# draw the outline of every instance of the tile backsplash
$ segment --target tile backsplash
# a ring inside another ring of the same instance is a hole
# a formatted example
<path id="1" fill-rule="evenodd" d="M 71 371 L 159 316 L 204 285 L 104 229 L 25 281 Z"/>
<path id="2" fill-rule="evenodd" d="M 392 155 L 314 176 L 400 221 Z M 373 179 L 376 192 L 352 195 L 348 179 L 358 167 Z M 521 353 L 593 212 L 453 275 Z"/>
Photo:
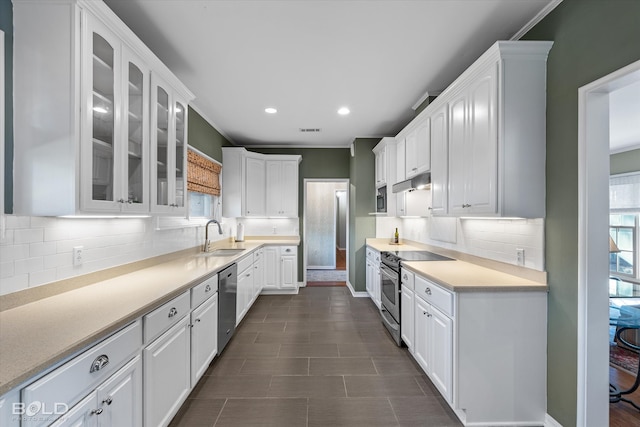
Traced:
<path id="1" fill-rule="evenodd" d="M 544 272 L 544 219 L 506 219 L 414 218 L 378 217 L 376 221 L 376 238 L 391 238 L 397 226 L 401 238 L 454 250 L 480 257 L 517 265 L 516 249 L 524 249 L 525 267 Z"/>
<path id="2" fill-rule="evenodd" d="M 164 218 L 121 218 L 113 219 L 37 217 L 5 215 L 6 231 L 0 242 L 0 296 L 9 293 L 153 257 L 201 245 L 204 241 L 204 219 L 171 221 Z M 213 226 L 210 231 L 210 240 L 220 240 L 235 234 L 235 219 L 222 218 L 224 235 L 219 235 Z M 72 248 L 82 245 L 83 265 L 73 266 Z"/>

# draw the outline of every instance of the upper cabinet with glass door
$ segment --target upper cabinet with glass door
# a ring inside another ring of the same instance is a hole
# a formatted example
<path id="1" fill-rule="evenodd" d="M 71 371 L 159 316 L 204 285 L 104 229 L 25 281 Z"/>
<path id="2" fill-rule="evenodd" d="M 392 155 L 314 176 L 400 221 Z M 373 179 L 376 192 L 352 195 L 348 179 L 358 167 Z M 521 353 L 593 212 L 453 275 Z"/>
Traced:
<path id="1" fill-rule="evenodd" d="M 152 82 L 152 102 L 151 171 L 152 183 L 151 212 L 159 214 L 182 215 L 186 214 L 186 169 L 187 105 L 182 99 L 181 95 L 159 76 L 153 75 Z"/>
<path id="2" fill-rule="evenodd" d="M 16 181 L 14 213 L 29 215 L 130 214 L 153 213 L 160 187 L 172 192 L 160 201 L 179 206 L 184 206 L 184 162 L 186 146 L 186 109 L 193 96 L 153 53 L 138 39 L 101 0 L 64 0 L 43 3 L 26 0 L 14 0 L 15 90 L 22 95 L 15 100 Z M 159 126 L 165 128 L 165 135 L 160 138 L 151 123 L 159 114 L 156 104 L 158 97 L 151 85 L 152 75 L 163 82 L 166 118 L 159 117 Z M 150 151 L 150 143 L 159 140 L 168 151 L 158 162 L 165 162 L 164 185 L 155 174 L 155 163 L 151 163 L 159 153 Z M 50 29 L 46 38 L 39 35 L 43 26 Z M 167 213 L 182 214 L 184 210 L 174 209 Z"/>
<path id="3" fill-rule="evenodd" d="M 148 182 L 148 136 L 149 68 L 97 19 L 88 15 L 83 36 L 87 50 L 84 54 L 87 85 L 83 87 L 86 119 L 83 124 L 84 136 L 81 140 L 82 172 L 81 181 L 81 206 L 83 211 L 146 213 L 149 209 Z"/>

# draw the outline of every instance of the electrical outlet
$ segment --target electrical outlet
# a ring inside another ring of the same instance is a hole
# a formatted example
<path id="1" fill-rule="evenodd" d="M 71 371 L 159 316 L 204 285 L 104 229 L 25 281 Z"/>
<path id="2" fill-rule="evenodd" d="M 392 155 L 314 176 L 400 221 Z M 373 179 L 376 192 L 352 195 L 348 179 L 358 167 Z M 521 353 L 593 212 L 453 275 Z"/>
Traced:
<path id="1" fill-rule="evenodd" d="M 517 248 L 516 251 L 517 265 L 520 266 L 524 266 L 525 264 L 525 258 L 524 249 L 520 248 Z"/>
<path id="2" fill-rule="evenodd" d="M 73 247 L 73 264 L 74 266 L 78 266 L 82 265 L 83 261 L 83 246 L 75 246 L 77 247 Z"/>

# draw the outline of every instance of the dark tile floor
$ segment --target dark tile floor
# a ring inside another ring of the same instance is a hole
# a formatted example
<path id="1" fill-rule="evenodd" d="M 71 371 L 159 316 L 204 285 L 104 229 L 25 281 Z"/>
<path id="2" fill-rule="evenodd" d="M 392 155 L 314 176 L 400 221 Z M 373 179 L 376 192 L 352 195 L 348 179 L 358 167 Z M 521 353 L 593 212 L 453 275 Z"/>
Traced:
<path id="1" fill-rule="evenodd" d="M 275 296 L 260 296 L 243 321 L 222 355 L 215 359 L 172 422 L 171 427 L 274 426 L 368 426 L 461 426 L 449 407 L 409 354 L 406 348 L 398 348 L 386 333 L 374 304 L 367 298 L 353 298 L 347 287 L 310 287 L 301 289 L 299 295 Z"/>

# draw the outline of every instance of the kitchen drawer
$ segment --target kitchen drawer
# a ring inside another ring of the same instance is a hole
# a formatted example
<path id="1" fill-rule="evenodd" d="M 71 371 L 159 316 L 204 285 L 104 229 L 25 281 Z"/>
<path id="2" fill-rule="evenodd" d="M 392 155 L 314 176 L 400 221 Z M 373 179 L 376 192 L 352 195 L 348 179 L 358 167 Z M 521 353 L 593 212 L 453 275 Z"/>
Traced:
<path id="1" fill-rule="evenodd" d="M 295 246 L 281 246 L 280 249 L 280 254 L 281 256 L 292 255 L 296 255 L 297 253 L 297 247 Z"/>
<path id="2" fill-rule="evenodd" d="M 253 263 L 254 255 L 255 254 L 251 253 L 250 254 L 246 256 L 237 262 L 237 273 L 240 274 L 248 268 L 252 267 Z"/>
<path id="3" fill-rule="evenodd" d="M 454 315 L 453 309 L 454 303 L 454 294 L 427 280 L 420 276 L 416 275 L 414 280 L 415 292 L 418 295 L 426 301 L 442 311 L 449 317 L 453 317 Z"/>
<path id="4" fill-rule="evenodd" d="M 366 252 L 366 259 L 370 260 L 370 261 L 375 263 L 378 264 L 380 263 L 380 252 L 379 252 L 374 249 L 367 247 Z"/>
<path id="5" fill-rule="evenodd" d="M 188 290 L 150 313 L 144 316 L 144 341 L 147 345 L 163 332 L 169 328 L 190 312 L 191 307 L 190 302 L 190 292 Z"/>
<path id="6" fill-rule="evenodd" d="M 65 404 L 70 408 L 78 402 L 92 390 L 115 372 L 135 355 L 140 349 L 142 345 L 142 326 L 140 321 L 136 321 L 103 341 L 95 345 L 35 382 L 22 389 L 22 402 L 28 406 L 32 404 L 40 405 L 42 413 L 60 408 L 60 404 Z M 29 426 L 38 426 L 51 419 L 47 417 L 32 417 Z"/>
<path id="7" fill-rule="evenodd" d="M 195 286 L 191 290 L 191 307 L 194 308 L 198 307 L 199 305 L 217 292 L 218 288 L 218 276 L 217 274 L 205 280 L 201 283 Z"/>
<path id="8" fill-rule="evenodd" d="M 415 277 L 414 273 L 405 269 L 401 271 L 401 284 L 411 290 L 414 290 L 414 277 Z"/>

